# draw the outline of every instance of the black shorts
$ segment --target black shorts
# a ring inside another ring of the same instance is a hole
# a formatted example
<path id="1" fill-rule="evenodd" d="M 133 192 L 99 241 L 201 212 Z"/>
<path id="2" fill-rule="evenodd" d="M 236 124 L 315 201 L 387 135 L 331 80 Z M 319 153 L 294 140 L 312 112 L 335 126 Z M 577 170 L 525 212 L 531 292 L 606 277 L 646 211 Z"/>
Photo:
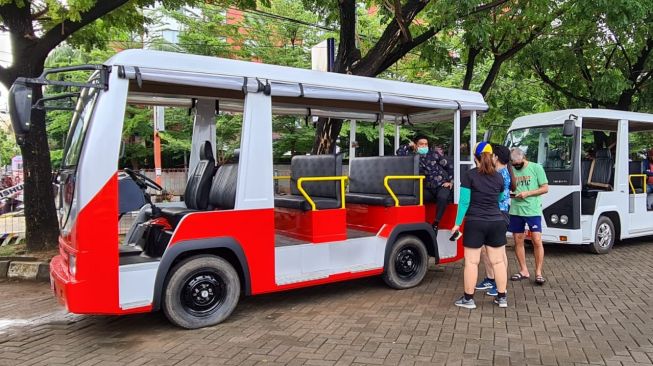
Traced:
<path id="1" fill-rule="evenodd" d="M 463 233 L 463 246 L 469 248 L 480 248 L 484 245 L 492 247 L 500 247 L 507 244 L 506 234 L 507 228 L 504 221 L 467 221 L 465 225 Z"/>

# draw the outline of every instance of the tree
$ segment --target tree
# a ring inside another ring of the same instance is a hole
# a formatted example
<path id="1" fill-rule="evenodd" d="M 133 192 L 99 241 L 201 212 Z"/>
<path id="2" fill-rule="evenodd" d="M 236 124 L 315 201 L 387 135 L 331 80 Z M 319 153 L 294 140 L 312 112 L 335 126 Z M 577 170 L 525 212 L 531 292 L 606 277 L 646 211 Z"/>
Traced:
<path id="1" fill-rule="evenodd" d="M 526 54 L 525 61 L 529 63 L 538 77 L 553 90 L 567 98 L 570 106 L 648 111 L 653 111 L 653 16 L 653 2 L 649 0 L 623 0 L 614 2 L 579 2 L 561 15 L 553 32 L 532 45 Z"/>
<path id="2" fill-rule="evenodd" d="M 443 39 L 452 38 L 462 39 L 466 48 L 466 74 L 461 86 L 468 90 L 472 87 L 477 65 L 482 64 L 485 57 L 491 59 L 492 63 L 479 89 L 482 94 L 486 94 L 499 74 L 501 66 L 537 38 L 548 28 L 553 16 L 561 12 L 553 2 L 542 0 L 520 1 L 498 0 L 485 2 L 472 0 L 455 2 L 410 0 L 403 3 L 399 1 L 383 1 L 378 8 L 384 29 L 380 36 L 366 47 L 359 47 L 357 41 L 357 3 L 352 0 L 340 0 L 335 9 L 332 2 L 304 0 L 307 5 L 328 15 L 327 20 L 337 21 L 340 27 L 338 48 L 335 63 L 335 72 L 374 77 L 381 74 L 410 53 L 421 50 L 425 58 L 437 61 L 443 68 L 442 62 L 452 62 L 451 48 L 443 47 Z M 335 140 L 342 125 L 342 120 L 322 118 L 318 123 L 313 153 L 333 153 Z"/>
<path id="3" fill-rule="evenodd" d="M 0 30 L 9 32 L 14 62 L 8 67 L 0 67 L 0 82 L 8 89 L 18 77 L 37 77 L 42 73 L 47 55 L 60 44 L 67 40 L 74 44 L 83 44 L 89 47 L 107 42 L 103 35 L 111 35 L 115 29 L 134 30 L 142 30 L 148 21 L 138 9 L 155 4 L 155 0 L 105 0 L 99 1 L 81 0 L 36 2 L 26 0 L 0 0 Z M 36 250 L 56 246 L 58 242 L 58 225 L 51 186 L 52 171 L 45 122 L 45 112 L 34 109 L 31 119 L 31 131 L 20 148 L 24 160 L 26 237 L 28 250 Z M 165 6 L 176 7 L 189 2 L 180 0 L 162 0 L 158 2 Z M 36 88 L 32 96 L 35 101 L 42 97 L 41 88 Z"/>

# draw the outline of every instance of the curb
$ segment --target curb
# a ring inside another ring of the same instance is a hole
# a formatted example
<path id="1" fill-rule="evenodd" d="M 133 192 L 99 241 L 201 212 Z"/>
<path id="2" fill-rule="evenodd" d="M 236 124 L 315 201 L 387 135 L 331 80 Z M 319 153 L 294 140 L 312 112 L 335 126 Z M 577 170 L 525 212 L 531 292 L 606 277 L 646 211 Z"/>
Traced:
<path id="1" fill-rule="evenodd" d="M 27 261 L 23 259 L 24 260 L 11 260 L 13 261 L 4 260 L 0 261 L 0 279 L 13 279 L 28 280 L 46 282 L 50 281 L 49 268 L 49 263 L 45 262 L 29 261 L 29 258 Z"/>

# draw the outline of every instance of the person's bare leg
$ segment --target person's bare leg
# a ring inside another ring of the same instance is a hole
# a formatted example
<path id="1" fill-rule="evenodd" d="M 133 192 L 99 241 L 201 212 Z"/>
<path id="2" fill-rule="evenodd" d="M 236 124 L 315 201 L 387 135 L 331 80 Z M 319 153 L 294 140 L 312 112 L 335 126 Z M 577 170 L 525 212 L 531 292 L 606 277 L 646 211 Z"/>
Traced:
<path id="1" fill-rule="evenodd" d="M 465 260 L 464 267 L 464 290 L 466 294 L 474 294 L 478 275 L 478 266 L 480 261 L 480 257 L 481 249 L 468 248 L 464 247 L 464 256 Z"/>
<path id="2" fill-rule="evenodd" d="M 485 269 L 486 277 L 490 279 L 494 279 L 494 270 L 491 262 L 488 257 L 486 248 L 484 245 L 481 249 L 481 261 L 483 262 Z"/>
<path id="3" fill-rule="evenodd" d="M 507 252 L 504 245 L 503 256 L 506 270 L 507 272 L 509 268 L 509 264 L 507 256 Z"/>
<path id="4" fill-rule="evenodd" d="M 513 235 L 515 243 L 515 252 L 519 267 L 519 272 L 524 276 L 529 276 L 529 272 L 526 264 L 525 251 L 525 246 L 524 242 L 525 238 L 525 233 L 514 233 Z"/>
<path id="5" fill-rule="evenodd" d="M 534 251 L 535 265 L 535 275 L 540 276 L 542 275 L 544 255 L 544 251 L 542 239 L 542 234 L 538 232 L 534 232 L 530 235 L 532 235 L 532 239 Z"/>
<path id="6" fill-rule="evenodd" d="M 487 254 L 488 258 L 491 263 L 494 270 L 495 277 L 495 281 L 497 288 L 497 292 L 504 293 L 506 292 L 507 284 L 507 269 L 505 265 L 504 259 L 505 253 L 505 246 L 497 248 L 491 247 L 487 247 Z"/>

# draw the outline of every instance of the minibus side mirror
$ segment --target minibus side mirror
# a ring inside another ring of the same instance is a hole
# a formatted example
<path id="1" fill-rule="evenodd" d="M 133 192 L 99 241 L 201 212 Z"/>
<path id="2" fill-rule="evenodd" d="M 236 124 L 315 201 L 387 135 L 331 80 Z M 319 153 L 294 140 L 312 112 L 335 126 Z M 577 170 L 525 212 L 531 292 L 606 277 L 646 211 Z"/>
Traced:
<path id="1" fill-rule="evenodd" d="M 493 134 L 493 132 L 492 128 L 488 128 L 485 132 L 483 137 L 483 141 L 490 141 L 491 138 Z"/>
<path id="2" fill-rule="evenodd" d="M 120 159 L 123 159 L 125 156 L 125 145 L 124 140 L 121 140 L 119 156 Z"/>
<path id="3" fill-rule="evenodd" d="M 563 128 L 563 136 L 567 137 L 571 137 L 574 136 L 575 127 L 575 123 L 576 121 L 572 119 L 568 119 L 564 121 Z"/>
<path id="4" fill-rule="evenodd" d="M 22 80 L 18 79 L 12 86 L 10 90 L 8 99 L 10 116 L 13 128 L 19 143 L 22 141 L 22 137 L 29 132 L 31 123 L 32 99 L 33 89 Z"/>

